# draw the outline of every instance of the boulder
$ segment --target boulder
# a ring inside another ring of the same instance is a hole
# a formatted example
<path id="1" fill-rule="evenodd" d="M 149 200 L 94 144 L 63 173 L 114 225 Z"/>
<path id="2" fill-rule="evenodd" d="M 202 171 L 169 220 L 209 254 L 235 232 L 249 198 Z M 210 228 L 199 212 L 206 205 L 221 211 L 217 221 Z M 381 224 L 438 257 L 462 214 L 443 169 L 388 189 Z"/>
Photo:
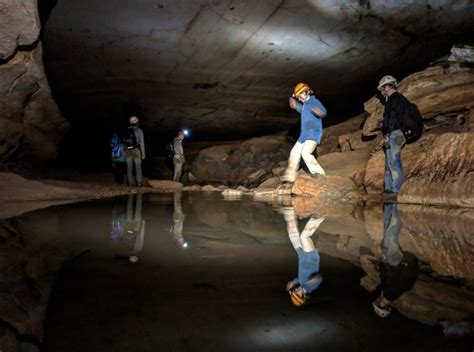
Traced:
<path id="1" fill-rule="evenodd" d="M 356 133 L 361 130 L 361 127 L 365 120 L 368 114 L 367 113 L 363 113 L 338 124 L 325 128 L 323 133 L 323 137 L 320 144 L 317 149 L 317 154 L 320 156 L 325 154 L 332 153 L 339 151 L 339 139 L 341 135 L 346 135 Z"/>
<path id="2" fill-rule="evenodd" d="M 329 176 L 300 174 L 297 178 L 292 188 L 292 195 L 312 197 L 322 202 L 347 201 L 357 201 L 360 197 L 355 185 L 349 178 L 338 176 Z"/>
<path id="3" fill-rule="evenodd" d="M 469 207 L 474 207 L 474 176 L 471 171 L 474 167 L 474 133 L 448 133 L 440 135 L 426 134 L 417 143 L 406 145 L 402 151 L 402 161 L 404 170 L 405 182 L 400 192 L 399 201 L 407 203 L 460 206 Z M 379 151 L 372 156 L 368 162 L 364 180 L 364 185 L 368 193 L 380 193 L 383 189 L 383 178 L 385 166 L 385 157 L 383 151 Z"/>
<path id="4" fill-rule="evenodd" d="M 326 154 L 317 159 L 325 171 L 327 175 L 334 176 L 339 176 L 349 178 L 359 187 L 363 187 L 363 177 L 359 177 L 359 175 L 365 174 L 367 163 L 370 158 L 370 145 L 367 145 L 365 149 L 358 150 L 339 153 L 338 152 Z"/>
<path id="5" fill-rule="evenodd" d="M 183 184 L 179 182 L 168 180 L 148 180 L 149 185 L 153 188 L 161 189 L 166 190 L 180 190 L 183 188 Z"/>
<path id="6" fill-rule="evenodd" d="M 192 172 L 198 183 L 220 183 L 232 185 L 239 185 L 250 186 L 259 184 L 272 173 L 272 169 L 279 166 L 279 163 L 287 159 L 291 146 L 284 135 L 273 135 L 263 137 L 255 138 L 233 145 L 224 145 L 212 147 L 202 150 L 193 163 Z"/>
<path id="7" fill-rule="evenodd" d="M 281 182 L 279 178 L 277 177 L 272 177 L 266 180 L 258 186 L 258 189 L 275 189 Z"/>
<path id="8" fill-rule="evenodd" d="M 469 110 L 474 104 L 474 71 L 471 67 L 452 71 L 442 66 L 434 66 L 428 68 L 423 71 L 412 74 L 400 82 L 398 89 L 403 94 L 411 101 L 417 105 L 424 119 L 431 119 L 437 115 L 449 112 L 465 110 Z M 375 96 L 365 103 L 364 108 L 370 114 L 367 119 L 363 128 L 363 134 L 366 136 L 374 135 L 381 127 L 384 107 Z"/>

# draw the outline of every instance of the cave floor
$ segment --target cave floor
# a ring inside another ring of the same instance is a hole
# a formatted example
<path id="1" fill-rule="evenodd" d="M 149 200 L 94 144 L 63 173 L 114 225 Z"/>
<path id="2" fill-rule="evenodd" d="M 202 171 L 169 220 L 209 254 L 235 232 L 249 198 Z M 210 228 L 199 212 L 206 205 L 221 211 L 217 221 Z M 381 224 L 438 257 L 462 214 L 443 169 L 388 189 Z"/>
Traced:
<path id="1" fill-rule="evenodd" d="M 372 239 L 359 239 L 364 223 L 350 225 L 345 218 L 328 216 L 311 237 L 320 254 L 320 273 L 325 279 L 303 308 L 295 308 L 290 301 L 284 285 L 298 273 L 298 259 L 287 232 L 288 214 L 292 215 L 292 208 L 246 200 L 225 201 L 219 194 L 175 194 L 138 195 L 51 208 L 24 215 L 16 219 L 26 238 L 40 237 L 48 231 L 47 240 L 58 248 L 67 248 L 82 254 L 65 262 L 56 279 L 46 314 L 44 351 L 219 351 L 306 351 L 310 350 L 333 351 L 472 351 L 473 341 L 469 338 L 449 338 L 444 336 L 442 327 L 424 324 L 400 314 L 396 309 L 385 320 L 376 316 L 370 304 L 376 298 L 359 284 L 365 274 L 358 260 L 361 252 L 375 253 L 380 243 Z M 359 238 L 351 250 L 351 243 L 342 244 L 343 233 L 352 233 Z M 299 219 L 299 230 L 303 229 L 308 219 Z M 378 221 L 383 223 L 383 213 L 376 211 Z M 472 279 L 457 277 L 460 281 Z"/>

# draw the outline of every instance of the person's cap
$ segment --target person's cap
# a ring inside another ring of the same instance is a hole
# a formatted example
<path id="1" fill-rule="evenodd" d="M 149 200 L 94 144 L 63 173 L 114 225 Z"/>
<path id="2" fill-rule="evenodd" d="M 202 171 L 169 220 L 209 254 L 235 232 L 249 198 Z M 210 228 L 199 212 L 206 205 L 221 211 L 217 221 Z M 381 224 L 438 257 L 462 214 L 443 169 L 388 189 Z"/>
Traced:
<path id="1" fill-rule="evenodd" d="M 129 120 L 130 124 L 137 124 L 139 121 L 138 117 L 134 116 L 131 116 Z"/>
<path id="2" fill-rule="evenodd" d="M 381 318 L 385 318 L 389 316 L 391 313 L 391 307 L 380 308 L 377 304 L 375 300 L 372 304 L 375 314 Z"/>
<path id="3" fill-rule="evenodd" d="M 396 78 L 390 75 L 385 75 L 380 79 L 379 84 L 377 88 L 378 89 L 379 89 L 388 84 L 389 84 L 396 86 L 397 85 L 397 81 Z"/>

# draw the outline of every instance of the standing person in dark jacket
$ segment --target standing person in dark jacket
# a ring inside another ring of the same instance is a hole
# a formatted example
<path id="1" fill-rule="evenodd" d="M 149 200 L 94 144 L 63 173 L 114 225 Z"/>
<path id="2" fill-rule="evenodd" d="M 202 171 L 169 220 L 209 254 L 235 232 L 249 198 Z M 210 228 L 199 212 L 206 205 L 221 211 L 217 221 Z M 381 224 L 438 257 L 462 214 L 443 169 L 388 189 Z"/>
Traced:
<path id="1" fill-rule="evenodd" d="M 401 129 L 405 115 L 408 103 L 407 99 L 396 90 L 397 84 L 397 80 L 392 76 L 388 75 L 381 78 L 378 86 L 378 90 L 382 96 L 381 100 L 385 107 L 383 118 L 382 132 L 384 137 L 384 146 L 386 162 L 385 168 L 384 187 L 384 195 L 390 197 L 396 198 L 404 181 L 403 169 L 401 159 L 401 151 L 406 142 L 405 137 Z"/>
<path id="2" fill-rule="evenodd" d="M 173 180 L 179 183 L 182 173 L 183 166 L 185 162 L 184 152 L 182 144 L 182 140 L 183 141 L 185 136 L 184 131 L 179 131 L 176 138 L 174 139 L 173 143 L 174 157 L 173 155 L 174 171 Z"/>
<path id="3" fill-rule="evenodd" d="M 127 170 L 127 178 L 129 186 L 136 186 L 141 187 L 143 182 L 142 169 L 142 162 L 145 158 L 145 150 L 144 135 L 142 129 L 138 127 L 139 120 L 135 115 L 129 118 L 130 124 L 125 135 L 124 141 Z M 135 178 L 133 171 L 135 165 Z"/>

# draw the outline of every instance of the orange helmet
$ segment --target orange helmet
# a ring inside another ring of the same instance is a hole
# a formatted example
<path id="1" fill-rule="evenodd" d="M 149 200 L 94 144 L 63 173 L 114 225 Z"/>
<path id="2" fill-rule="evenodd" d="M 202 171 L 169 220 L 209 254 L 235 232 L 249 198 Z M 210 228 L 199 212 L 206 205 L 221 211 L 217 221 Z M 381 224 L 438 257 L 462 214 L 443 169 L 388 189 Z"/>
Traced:
<path id="1" fill-rule="evenodd" d="M 296 307 L 300 307 L 304 305 L 306 302 L 308 298 L 308 296 L 306 295 L 301 295 L 294 289 L 293 289 L 289 291 L 291 301 Z"/>
<path id="2" fill-rule="evenodd" d="M 307 83 L 301 82 L 294 87 L 294 91 L 293 96 L 296 97 L 300 95 L 301 94 L 306 91 L 310 91 L 310 87 Z"/>

